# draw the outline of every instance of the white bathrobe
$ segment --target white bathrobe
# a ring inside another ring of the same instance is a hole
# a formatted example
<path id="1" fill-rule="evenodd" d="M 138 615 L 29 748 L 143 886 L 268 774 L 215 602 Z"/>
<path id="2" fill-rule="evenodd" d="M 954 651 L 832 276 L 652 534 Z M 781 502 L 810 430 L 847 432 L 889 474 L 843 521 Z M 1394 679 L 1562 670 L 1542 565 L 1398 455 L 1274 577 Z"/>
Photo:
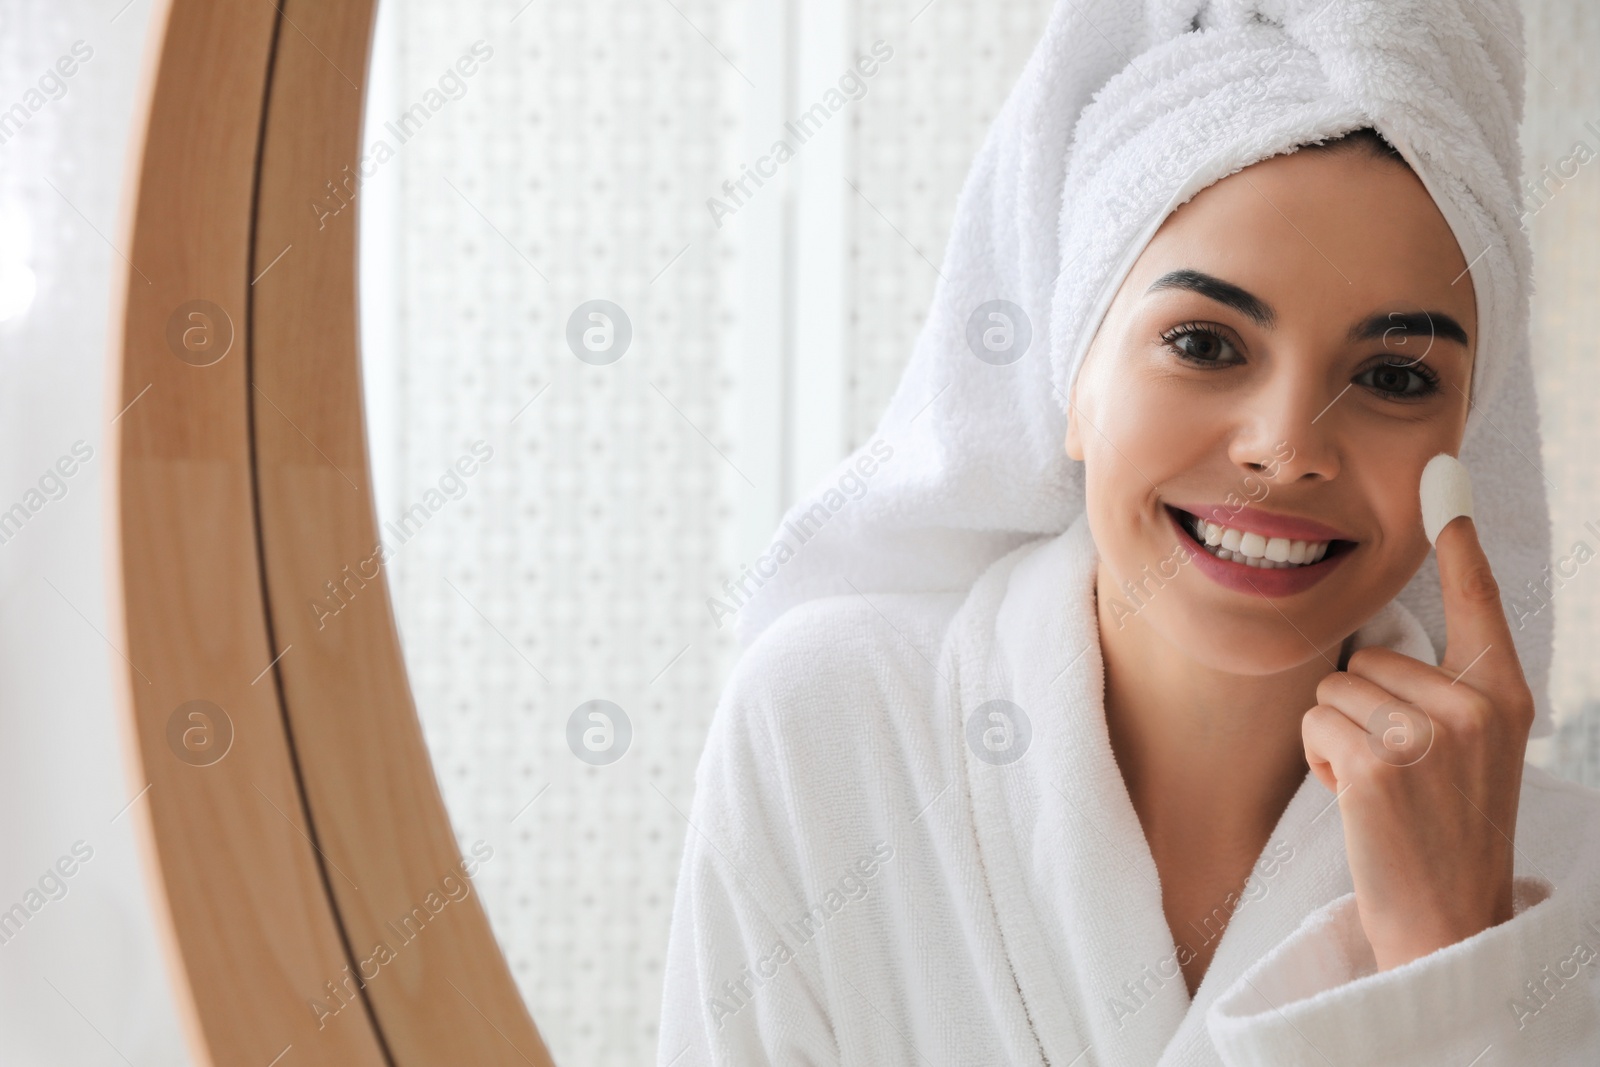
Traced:
<path id="1" fill-rule="evenodd" d="M 992 564 L 967 592 L 832 596 L 789 609 L 744 654 L 722 698 L 699 769 L 669 941 L 658 1064 L 1054 1065 L 1600 1065 L 1600 795 L 1525 765 L 1516 834 L 1516 915 L 1505 923 L 1381 974 L 1356 916 L 1338 802 L 1309 773 L 1282 815 L 1245 888 L 1216 912 L 1220 943 L 1191 1002 L 1163 910 L 1158 873 L 1109 744 L 1102 701 L 1103 671 L 1093 600 L 1094 544 L 1081 517 L 1063 533 L 1029 542 Z M 1392 603 L 1357 636 L 1435 662 L 1426 634 L 1407 610 Z M 1023 717 L 968 719 L 990 700 L 1010 700 Z"/>

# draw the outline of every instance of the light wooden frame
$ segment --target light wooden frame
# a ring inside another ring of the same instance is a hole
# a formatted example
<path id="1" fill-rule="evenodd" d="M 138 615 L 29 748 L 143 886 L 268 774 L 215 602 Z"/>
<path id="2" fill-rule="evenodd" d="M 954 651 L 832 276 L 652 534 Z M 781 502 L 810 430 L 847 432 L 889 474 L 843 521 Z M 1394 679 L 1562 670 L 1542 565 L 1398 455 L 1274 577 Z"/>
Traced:
<path id="1" fill-rule="evenodd" d="M 360 387 L 355 210 L 329 218 L 309 206 L 357 165 L 375 0 L 157 0 L 123 215 L 128 264 L 113 314 L 110 548 L 114 642 L 125 653 L 118 680 L 136 785 L 148 785 L 127 811 L 137 822 L 194 1060 L 219 1067 L 549 1065 L 550 1057 L 512 979 L 475 893 L 460 897 L 460 856 L 416 717 L 384 575 L 364 573 L 378 539 Z M 346 591 L 337 624 L 320 628 L 313 608 L 332 581 Z M 191 720 L 180 708 L 200 699 L 223 711 Z"/>

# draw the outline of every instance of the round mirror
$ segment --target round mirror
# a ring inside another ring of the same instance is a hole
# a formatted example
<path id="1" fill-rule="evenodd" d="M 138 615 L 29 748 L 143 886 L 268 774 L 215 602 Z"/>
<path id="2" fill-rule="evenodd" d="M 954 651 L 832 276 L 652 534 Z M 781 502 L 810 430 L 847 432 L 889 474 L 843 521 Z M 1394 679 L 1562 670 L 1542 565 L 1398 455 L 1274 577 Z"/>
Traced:
<path id="1" fill-rule="evenodd" d="M 736 894 L 700 895 L 718 826 L 692 812 L 782 812 L 762 839 L 836 856 L 844 875 L 796 913 L 802 945 L 869 877 L 831 818 L 796 817 L 761 792 L 768 780 L 807 785 L 855 816 L 886 777 L 864 764 L 848 775 L 745 775 L 757 787 L 725 792 L 728 746 L 709 746 L 698 799 L 695 768 L 740 648 L 734 631 L 775 562 L 764 552 L 786 511 L 875 433 L 936 290 L 958 189 L 1048 15 L 1045 0 L 757 8 L 709 3 L 537 7 L 522 1 L 387 0 L 373 29 L 373 3 L 241 5 L 161 0 L 159 50 L 130 220 L 110 469 L 115 491 L 112 645 L 141 786 L 129 806 L 164 896 L 160 916 L 197 1056 L 212 1062 L 381 1064 L 690 1062 L 684 1020 L 716 1025 L 754 1000 L 712 992 L 739 936 L 774 917 L 740 915 Z M 1588 483 L 1572 465 L 1587 413 L 1567 371 L 1595 274 L 1581 168 L 1595 153 L 1569 144 L 1571 108 L 1546 71 L 1585 78 L 1545 43 L 1530 66 L 1526 224 L 1545 265 L 1535 323 L 1537 380 L 1553 477 L 1543 474 L 1532 420 L 1494 424 L 1516 484 L 1549 487 L 1556 556 L 1547 564 L 1535 530 L 1500 579 L 1516 625 L 1562 626 L 1551 686 L 1561 728 L 1529 754 L 1566 778 L 1595 782 L 1594 702 L 1583 664 Z M 946 997 L 904 997 L 907 953 L 882 952 L 885 997 L 842 998 L 822 1025 L 848 1030 L 847 1008 L 876 1033 L 985 1033 L 944 1009 L 1005 1002 L 1020 1049 L 1081 1056 L 1067 1013 L 1025 1011 L 1048 967 L 994 968 L 990 987 L 958 986 L 984 969 L 940 958 Z M 985 812 L 1014 812 L 989 785 L 1043 766 L 1037 795 L 1069 802 L 1046 751 L 1106 754 L 1103 736 L 1060 746 L 1062 722 L 1099 723 L 1112 687 L 1075 677 L 1087 715 L 1046 717 L 991 691 L 956 707 Z M 1343 838 L 1309 781 L 1293 813 L 1308 851 L 1240 928 L 1221 974 L 1289 935 L 1311 901 L 1336 891 Z M 1037 942 L 1053 931 L 1087 931 L 1120 976 L 1178 946 L 1154 897 L 1140 907 L 1117 886 L 1114 914 L 1138 923 L 1142 941 L 1093 918 L 1011 909 L 1010 945 L 1080 959 Z M 965 369 L 1000 374 L 1041 344 L 1007 294 L 983 293 L 954 352 Z M 838 725 L 783 736 L 842 761 L 866 718 L 816 672 L 810 712 L 846 713 Z M 668 1042 L 660 1039 L 664 956 L 676 897 L 700 908 L 688 930 L 725 927 L 699 971 L 673 941 Z M 1081 864 L 1111 878 L 1127 863 L 1113 837 L 1141 841 L 1139 814 L 1127 806 Z M 1231 531 L 1256 564 L 1308 558 L 1289 529 Z M 1248 317 L 1248 291 L 1176 269 L 1150 291 L 1223 294 Z M 1224 531 L 1195 514 L 1174 529 L 1244 574 Z M 1161 1010 L 1111 1004 L 1112 1020 L 1178 1026 L 1183 971 Z M 871 953 L 836 925 L 828 965 L 854 983 Z M 1553 938 L 1530 955 L 1558 959 L 1566 929 L 1535 904 L 1511 920 Z M 883 893 L 846 920 L 888 926 L 921 907 Z M 1576 854 L 1518 832 L 1518 855 L 1559 871 Z M 918 879 L 909 846 L 881 885 L 939 886 L 940 872 Z M 1265 241 L 1322 270 L 1335 262 L 1308 240 Z M 986 878 L 1025 898 L 1028 875 L 986 863 Z M 1544 776 L 1531 813 L 1580 794 Z M 910 791 L 919 821 L 955 778 Z M 877 1006 L 894 1000 L 928 1016 L 897 1025 Z M 1540 41 L 1575 39 L 1553 16 L 1538 23 Z M 1423 653 L 1427 637 L 1400 625 L 1387 637 Z M 1510 674 L 1505 655 L 1460 670 Z M 900 736 L 853 752 L 911 752 Z M 1042 598 L 1064 581 L 1011 582 Z M 749 724 L 735 706 L 714 736 Z M 1335 226 L 1321 237 L 1382 245 Z M 1439 1045 L 1476 1034 L 1447 1024 Z"/>
<path id="2" fill-rule="evenodd" d="M 550 8 L 452 0 L 385 0 L 379 5 L 360 164 L 331 182 L 312 209 L 324 223 L 359 207 L 362 368 L 382 554 L 418 714 L 463 856 L 481 858 L 471 877 L 523 996 L 557 1063 L 635 1064 L 654 1057 L 667 934 L 698 754 L 737 650 L 734 623 L 751 585 L 750 566 L 795 498 L 873 431 L 927 308 L 957 192 L 985 129 L 1044 25 L 1045 0 L 993 7 L 949 0 L 925 11 L 838 5 L 787 13 L 781 5 L 597 3 Z M 345 594 L 330 590 L 322 625 L 337 628 Z"/>

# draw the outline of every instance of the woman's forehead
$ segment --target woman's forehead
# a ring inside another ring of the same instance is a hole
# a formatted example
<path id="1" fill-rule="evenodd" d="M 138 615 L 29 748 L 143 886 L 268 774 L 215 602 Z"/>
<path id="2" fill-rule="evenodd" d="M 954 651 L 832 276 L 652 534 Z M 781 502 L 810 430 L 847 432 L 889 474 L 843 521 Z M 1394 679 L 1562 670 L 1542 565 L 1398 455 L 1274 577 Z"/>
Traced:
<path id="1" fill-rule="evenodd" d="M 1358 152 L 1310 152 L 1274 157 L 1219 180 L 1172 213 L 1155 234 L 1123 285 L 1142 297 L 1157 280 L 1176 271 L 1191 270 L 1232 283 L 1271 309 L 1275 326 L 1286 326 L 1307 315 L 1328 322 L 1334 317 L 1354 321 L 1380 311 L 1438 310 L 1460 324 L 1470 337 L 1476 334 L 1473 288 L 1462 253 L 1446 221 L 1418 179 L 1405 167 Z"/>

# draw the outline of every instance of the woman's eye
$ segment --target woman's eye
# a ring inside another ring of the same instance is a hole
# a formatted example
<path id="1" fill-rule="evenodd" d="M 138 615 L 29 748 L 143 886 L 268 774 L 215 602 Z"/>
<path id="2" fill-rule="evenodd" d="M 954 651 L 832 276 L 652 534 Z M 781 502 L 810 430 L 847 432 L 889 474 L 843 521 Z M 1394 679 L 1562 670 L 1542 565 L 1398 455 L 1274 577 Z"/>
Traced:
<path id="1" fill-rule="evenodd" d="M 1437 390 L 1437 379 L 1431 370 L 1414 363 L 1384 363 L 1371 368 L 1357 375 L 1355 382 L 1390 397 L 1412 399 L 1429 395 Z"/>
<path id="2" fill-rule="evenodd" d="M 1163 340 L 1180 357 L 1195 363 L 1223 365 L 1241 362 L 1241 358 L 1233 343 L 1217 331 L 1202 327 L 1181 327 L 1164 335 Z"/>

